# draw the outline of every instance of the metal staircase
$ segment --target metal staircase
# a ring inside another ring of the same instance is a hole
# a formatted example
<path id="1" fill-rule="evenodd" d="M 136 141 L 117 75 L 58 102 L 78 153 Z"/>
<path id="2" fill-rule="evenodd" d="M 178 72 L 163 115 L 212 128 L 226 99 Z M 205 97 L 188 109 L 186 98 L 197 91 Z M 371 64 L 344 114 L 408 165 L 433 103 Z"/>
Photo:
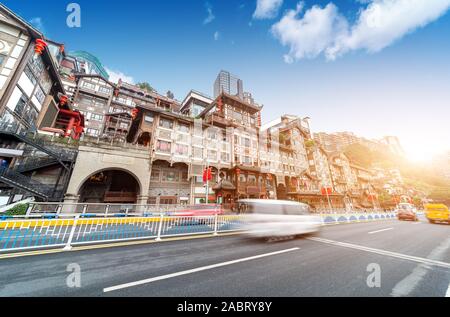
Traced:
<path id="1" fill-rule="evenodd" d="M 12 170 L 4 167 L 0 167 L 0 181 L 5 183 L 13 187 L 18 188 L 33 194 L 42 199 L 48 201 L 53 195 L 54 189 L 47 185 L 38 182 L 33 180 L 32 179 Z"/>
<path id="2" fill-rule="evenodd" d="M 45 201 L 59 201 L 63 198 L 64 190 L 57 189 L 59 182 L 59 177 L 56 186 L 50 186 L 33 180 L 21 173 L 32 172 L 42 168 L 60 164 L 63 168 L 64 174 L 65 183 L 63 183 L 63 188 L 67 187 L 70 174 L 77 157 L 77 151 L 54 145 L 51 140 L 47 140 L 38 136 L 37 134 L 22 130 L 17 125 L 10 124 L 0 124 L 0 138 L 6 136 L 17 140 L 24 143 L 41 152 L 47 154 L 47 156 L 32 157 L 26 160 L 22 163 L 13 168 L 0 167 L 0 181 L 9 186 L 28 192 Z"/>
<path id="3" fill-rule="evenodd" d="M 70 164 L 67 164 L 67 162 L 73 162 L 76 158 L 76 152 L 66 149 L 49 146 L 45 140 L 35 136 L 37 135 L 30 133 L 27 131 L 20 131 L 18 127 L 16 127 L 9 125 L 0 125 L 0 135 L 7 135 L 15 138 L 33 147 L 55 159 L 60 164 L 67 170 L 71 169 L 70 168 Z"/>

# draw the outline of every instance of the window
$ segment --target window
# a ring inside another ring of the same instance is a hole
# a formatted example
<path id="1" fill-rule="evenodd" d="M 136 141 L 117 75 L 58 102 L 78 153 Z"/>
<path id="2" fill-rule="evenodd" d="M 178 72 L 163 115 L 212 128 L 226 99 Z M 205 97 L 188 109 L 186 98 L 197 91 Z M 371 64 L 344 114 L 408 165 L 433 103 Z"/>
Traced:
<path id="1" fill-rule="evenodd" d="M 178 155 L 187 156 L 189 151 L 189 147 L 186 145 L 177 144 L 176 147 L 175 153 Z"/>
<path id="2" fill-rule="evenodd" d="M 89 128 L 87 130 L 87 134 L 93 136 L 97 136 L 99 135 L 99 131 L 95 129 Z"/>
<path id="3" fill-rule="evenodd" d="M 203 149 L 201 148 L 193 147 L 193 155 L 195 158 L 199 158 L 202 159 L 203 157 Z"/>
<path id="4" fill-rule="evenodd" d="M 35 96 L 38 101 L 42 104 L 45 98 L 45 95 L 42 89 L 38 86 L 36 89 Z"/>
<path id="5" fill-rule="evenodd" d="M 216 140 L 217 137 L 216 132 L 217 131 L 209 130 L 208 131 L 208 138 L 214 140 Z"/>
<path id="6" fill-rule="evenodd" d="M 144 117 L 144 121 L 148 123 L 152 123 L 154 120 L 153 114 L 146 114 Z"/>
<path id="7" fill-rule="evenodd" d="M 105 94 L 109 94 L 111 93 L 111 89 L 107 87 L 104 87 L 100 86 L 99 91 L 101 93 Z"/>
<path id="8" fill-rule="evenodd" d="M 242 138 L 242 143 L 240 143 L 246 147 L 251 147 L 251 140 L 248 138 Z"/>
<path id="9" fill-rule="evenodd" d="M 33 72 L 36 77 L 39 78 L 44 69 L 44 64 L 42 60 L 41 56 L 36 56 L 35 54 L 31 60 L 30 59 L 29 65 Z"/>
<path id="10" fill-rule="evenodd" d="M 95 90 L 95 87 L 97 87 L 93 84 L 89 82 L 85 81 L 83 81 L 82 87 L 85 88 L 89 89 L 90 90 Z"/>
<path id="11" fill-rule="evenodd" d="M 185 133 L 189 133 L 190 129 L 189 130 L 189 125 L 181 124 L 179 126 L 179 131 Z"/>
<path id="12" fill-rule="evenodd" d="M 3 54 L 0 54 L 0 68 L 3 64 L 3 63 L 5 60 L 7 56 Z"/>
<path id="13" fill-rule="evenodd" d="M 249 175 L 248 177 L 248 181 L 249 185 L 254 185 L 252 186 L 256 185 L 256 176 L 252 175 Z"/>
<path id="14" fill-rule="evenodd" d="M 226 163 L 230 161 L 230 155 L 231 154 L 222 152 L 221 155 L 221 160 L 222 162 L 226 162 Z"/>
<path id="15" fill-rule="evenodd" d="M 189 143 L 189 136 L 185 134 L 178 134 L 177 137 L 177 141 L 183 143 Z"/>
<path id="16" fill-rule="evenodd" d="M 151 177 L 151 181 L 159 182 L 160 180 L 160 170 L 156 169 L 152 171 Z"/>
<path id="17" fill-rule="evenodd" d="M 103 115 L 97 114 L 92 114 L 90 119 L 96 121 L 101 121 L 99 122 L 103 121 L 103 117 L 104 119 Z"/>
<path id="18" fill-rule="evenodd" d="M 217 151 L 212 150 L 208 150 L 208 159 L 211 160 L 217 160 Z"/>
<path id="19" fill-rule="evenodd" d="M 162 173 L 162 181 L 165 182 L 179 182 L 180 178 L 180 175 L 178 171 L 174 171 L 164 170 Z"/>
<path id="20" fill-rule="evenodd" d="M 28 103 L 28 98 L 24 95 L 22 95 L 17 104 L 15 108 L 14 107 L 14 112 L 21 117 L 24 112 L 24 111 L 26 107 L 27 101 Z"/>
<path id="21" fill-rule="evenodd" d="M 251 164 L 252 162 L 250 157 L 248 156 L 244 156 L 244 163 L 247 164 Z"/>
<path id="22" fill-rule="evenodd" d="M 37 81 L 37 80 L 33 73 L 32 72 L 31 68 L 28 66 L 27 65 L 24 71 L 24 72 L 28 78 L 29 78 L 33 85 L 36 85 Z"/>
<path id="23" fill-rule="evenodd" d="M 169 142 L 159 140 L 157 143 L 157 151 L 164 153 L 170 154 L 171 150 L 171 143 Z"/>
<path id="24" fill-rule="evenodd" d="M 171 120 L 161 118 L 159 124 L 159 126 L 167 129 L 173 129 L 173 121 Z"/>

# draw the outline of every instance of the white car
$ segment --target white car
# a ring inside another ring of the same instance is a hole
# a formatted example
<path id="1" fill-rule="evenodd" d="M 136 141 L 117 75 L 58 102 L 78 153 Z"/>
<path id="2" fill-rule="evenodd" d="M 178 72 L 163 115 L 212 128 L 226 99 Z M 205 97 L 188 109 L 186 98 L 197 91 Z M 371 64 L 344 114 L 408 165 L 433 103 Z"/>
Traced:
<path id="1" fill-rule="evenodd" d="M 322 219 L 317 216 L 311 215 L 309 205 L 291 201 L 252 199 L 247 199 L 238 201 L 240 211 L 243 213 L 243 228 L 249 237 L 262 238 L 270 238 L 293 237 L 305 234 L 315 233 L 321 230 L 322 224 Z"/>

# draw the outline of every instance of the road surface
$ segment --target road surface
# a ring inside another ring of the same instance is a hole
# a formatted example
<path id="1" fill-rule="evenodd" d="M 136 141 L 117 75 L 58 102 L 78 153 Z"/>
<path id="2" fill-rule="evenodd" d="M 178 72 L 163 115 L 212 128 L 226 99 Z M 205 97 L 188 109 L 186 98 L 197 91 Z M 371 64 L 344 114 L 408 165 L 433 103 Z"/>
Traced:
<path id="1" fill-rule="evenodd" d="M 67 296 L 112 297 L 135 296 L 226 297 L 329 296 L 423 296 L 443 297 L 450 296 L 450 227 L 446 225 L 432 225 L 422 219 L 418 223 L 393 220 L 367 223 L 348 224 L 325 227 L 318 236 L 272 243 L 251 240 L 239 235 L 210 238 L 190 239 L 106 248 L 87 249 L 65 252 L 0 259 L 0 296 Z M 80 287 L 67 287 L 67 278 L 73 283 L 79 280 L 72 270 L 68 273 L 68 269 L 80 268 Z"/>

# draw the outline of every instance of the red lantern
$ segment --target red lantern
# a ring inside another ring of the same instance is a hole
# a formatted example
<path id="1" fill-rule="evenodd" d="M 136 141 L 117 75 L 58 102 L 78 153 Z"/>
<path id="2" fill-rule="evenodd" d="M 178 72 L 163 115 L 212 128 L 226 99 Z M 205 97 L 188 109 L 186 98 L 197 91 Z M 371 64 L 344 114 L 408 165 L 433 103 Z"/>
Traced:
<path id="1" fill-rule="evenodd" d="M 36 39 L 35 44 L 35 53 L 38 55 L 42 55 L 43 52 L 47 46 L 47 43 L 42 39 Z"/>
<path id="2" fill-rule="evenodd" d="M 63 43 L 60 47 L 60 53 L 64 53 L 65 51 L 65 47 Z"/>
<path id="3" fill-rule="evenodd" d="M 136 108 L 132 110 L 131 115 L 131 116 L 133 120 L 136 119 L 139 113 L 139 109 Z"/>
<path id="4" fill-rule="evenodd" d="M 69 98 L 65 95 L 61 95 L 60 98 L 60 105 L 63 106 L 67 103 L 68 99 Z"/>
<path id="5" fill-rule="evenodd" d="M 210 168 L 206 168 L 203 173 L 203 182 L 205 183 L 212 180 L 212 169 Z"/>
<path id="6" fill-rule="evenodd" d="M 212 180 L 212 168 L 208 168 L 207 173 L 207 180 L 210 181 Z"/>
<path id="7" fill-rule="evenodd" d="M 262 125 L 262 121 L 261 112 L 262 111 L 258 112 L 258 126 L 261 127 Z"/>
<path id="8" fill-rule="evenodd" d="M 322 187 L 321 192 L 323 196 L 331 195 L 332 193 L 332 188 L 323 188 Z"/>

